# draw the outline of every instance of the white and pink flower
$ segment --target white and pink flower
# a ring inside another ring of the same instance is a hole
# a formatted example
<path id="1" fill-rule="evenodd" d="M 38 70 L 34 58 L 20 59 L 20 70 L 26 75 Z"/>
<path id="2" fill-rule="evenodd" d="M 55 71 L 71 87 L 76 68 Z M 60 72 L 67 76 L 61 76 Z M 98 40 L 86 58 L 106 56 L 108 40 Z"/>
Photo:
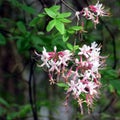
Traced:
<path id="1" fill-rule="evenodd" d="M 68 50 L 57 52 L 57 48 L 55 46 L 53 52 L 47 52 L 45 48 L 43 46 L 43 50 L 41 56 L 41 60 L 43 63 L 39 66 L 43 67 L 46 66 L 49 72 L 50 84 L 54 84 L 60 80 L 62 76 L 64 81 L 63 82 L 68 85 L 67 94 L 72 94 L 74 97 L 75 100 L 76 98 L 81 108 L 81 112 L 83 112 L 82 108 L 82 103 L 83 101 L 86 102 L 87 105 L 90 106 L 92 105 L 94 100 L 93 100 L 98 94 L 99 89 L 100 87 L 99 80 L 100 78 L 99 69 L 103 63 L 101 61 L 103 57 L 100 56 L 100 51 L 101 47 L 95 42 L 94 42 L 90 45 L 92 46 L 84 45 L 80 48 L 79 47 L 79 51 L 77 55 L 75 55 Z M 84 96 L 86 99 L 81 99 L 81 96 Z M 73 65 L 69 67 L 69 65 Z M 71 63 L 71 64 L 68 63 L 72 62 Z M 81 100 L 82 100 L 82 102 L 80 102 Z"/>
<path id="2" fill-rule="evenodd" d="M 75 15 L 79 21 L 80 18 L 79 17 L 80 15 L 83 16 L 88 20 L 91 20 L 94 24 L 96 28 L 96 24 L 100 23 L 99 22 L 99 17 L 104 16 L 109 16 L 110 15 L 108 11 L 104 9 L 104 6 L 103 5 L 99 3 L 99 1 L 94 5 L 89 5 L 89 6 L 82 9 L 83 10 L 79 12 L 78 10 Z"/>

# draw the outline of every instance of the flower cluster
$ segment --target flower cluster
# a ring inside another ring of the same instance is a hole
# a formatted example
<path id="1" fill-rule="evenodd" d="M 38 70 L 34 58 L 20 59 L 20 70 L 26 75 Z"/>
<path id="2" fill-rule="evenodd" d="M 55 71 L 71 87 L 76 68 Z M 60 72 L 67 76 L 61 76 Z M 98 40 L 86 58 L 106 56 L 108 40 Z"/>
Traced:
<path id="1" fill-rule="evenodd" d="M 86 102 L 88 107 L 92 107 L 93 101 L 94 98 L 98 97 L 98 93 L 100 86 L 100 81 L 99 83 L 100 75 L 98 69 L 99 69 L 102 63 L 100 59 L 101 59 L 100 54 L 100 46 L 99 46 L 94 42 L 90 45 L 92 46 L 83 45 L 83 47 L 78 49 L 80 49 L 80 50 L 78 54 L 79 58 L 76 58 L 75 61 L 75 69 L 74 73 L 71 69 L 71 74 L 69 75 L 73 74 L 73 78 L 72 76 L 69 82 L 68 81 L 69 88 L 67 92 L 72 94 L 73 95 L 75 99 L 77 99 L 79 104 L 81 108 L 81 113 L 83 113 L 82 104 L 82 102 Z"/>
<path id="2" fill-rule="evenodd" d="M 99 3 L 99 1 L 94 5 L 90 5 L 87 7 L 83 8 L 83 10 L 79 12 L 78 10 L 76 13 L 76 15 L 78 19 L 80 14 L 81 15 L 85 17 L 86 19 L 91 20 L 94 24 L 96 28 L 96 24 L 100 23 L 99 22 L 99 17 L 102 16 L 109 16 L 109 12 L 106 10 L 104 10 L 104 6 L 103 5 Z"/>
<path id="3" fill-rule="evenodd" d="M 69 97 L 71 93 L 72 94 L 74 99 L 76 99 L 77 100 L 79 104 L 81 109 L 81 113 L 83 113 L 83 109 L 82 104 L 83 102 L 87 103 L 88 108 L 91 108 L 93 103 L 93 101 L 97 96 L 98 98 L 98 92 L 101 85 L 99 81 L 100 77 L 101 77 L 98 70 L 100 70 L 99 69 L 103 63 L 102 62 L 103 57 L 100 56 L 100 46 L 94 42 L 90 45 L 92 46 L 83 45 L 80 49 L 79 47 L 79 51 L 77 55 L 75 55 L 68 50 L 60 51 L 61 52 L 56 52 L 57 48 L 55 46 L 53 52 L 47 52 L 45 48 L 44 47 L 41 55 L 41 59 L 42 63 L 40 66 L 41 67 L 47 67 L 49 73 L 50 83 L 50 84 L 54 84 L 59 82 L 59 79 L 63 78 L 63 82 L 68 86 L 67 89 L 67 94 Z"/>
<path id="4" fill-rule="evenodd" d="M 44 47 L 43 49 L 41 57 L 41 61 L 43 61 L 43 64 L 42 62 L 41 67 L 46 66 L 48 68 L 50 80 L 50 84 L 54 84 L 56 80 L 54 80 L 54 72 L 57 76 L 57 80 L 59 79 L 60 75 L 60 73 L 63 73 L 65 69 L 65 67 L 69 66 L 68 65 L 68 61 L 72 60 L 71 59 L 72 53 L 71 54 L 69 50 L 68 50 L 57 52 L 56 51 L 57 49 L 55 45 L 54 50 L 53 52 L 46 52 L 46 50 Z"/>

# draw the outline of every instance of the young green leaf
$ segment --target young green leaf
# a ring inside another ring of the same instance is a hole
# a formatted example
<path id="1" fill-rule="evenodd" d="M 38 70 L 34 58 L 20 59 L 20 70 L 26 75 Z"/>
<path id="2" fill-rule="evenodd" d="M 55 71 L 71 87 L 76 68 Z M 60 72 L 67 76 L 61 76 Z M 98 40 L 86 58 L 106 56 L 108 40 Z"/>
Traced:
<path id="1" fill-rule="evenodd" d="M 68 85 L 65 83 L 58 83 L 56 84 L 60 87 L 68 88 Z"/>
<path id="2" fill-rule="evenodd" d="M 71 14 L 70 12 L 65 12 L 67 13 L 63 13 L 59 14 L 58 18 L 66 18 L 72 15 Z"/>
<path id="3" fill-rule="evenodd" d="M 74 30 L 70 29 L 69 29 L 66 31 L 70 34 L 74 34 L 76 32 Z"/>
<path id="4" fill-rule="evenodd" d="M 48 24 L 46 29 L 47 31 L 48 32 L 52 30 L 56 23 L 56 20 L 54 19 L 55 20 L 51 20 Z"/>
<path id="5" fill-rule="evenodd" d="M 52 11 L 57 12 L 60 8 L 60 6 L 56 5 L 53 6 L 48 9 L 51 9 Z"/>
<path id="6" fill-rule="evenodd" d="M 56 29 L 61 33 L 59 34 L 64 34 L 65 32 L 65 28 L 63 23 L 58 20 L 56 20 L 56 24 L 55 25 Z"/>
<path id="7" fill-rule="evenodd" d="M 41 18 L 45 16 L 45 13 L 41 14 L 43 13 L 39 14 L 38 13 L 38 17 L 39 17 Z"/>
<path id="8" fill-rule="evenodd" d="M 70 23 L 71 21 L 69 19 L 63 18 L 61 19 L 60 20 L 60 21 L 66 23 Z"/>
<path id="9" fill-rule="evenodd" d="M 70 49 L 71 51 L 75 48 L 74 47 L 72 44 L 68 43 L 67 44 L 68 49 Z"/>
<path id="10" fill-rule="evenodd" d="M 45 12 L 48 13 L 46 14 L 52 18 L 55 18 L 56 16 L 56 12 L 55 12 L 49 8 L 45 8 Z"/>
<path id="11" fill-rule="evenodd" d="M 74 51 L 75 50 L 79 49 L 79 45 L 75 45 L 74 47 Z"/>
<path id="12" fill-rule="evenodd" d="M 69 39 L 69 35 L 65 34 L 62 36 L 63 42 L 65 42 Z"/>

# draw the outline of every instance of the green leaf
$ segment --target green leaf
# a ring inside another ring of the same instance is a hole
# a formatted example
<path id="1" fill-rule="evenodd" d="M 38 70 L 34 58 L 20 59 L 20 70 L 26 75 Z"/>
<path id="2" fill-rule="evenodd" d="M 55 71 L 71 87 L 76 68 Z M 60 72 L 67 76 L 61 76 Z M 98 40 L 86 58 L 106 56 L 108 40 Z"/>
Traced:
<path id="1" fill-rule="evenodd" d="M 74 30 L 70 29 L 69 29 L 66 31 L 70 34 L 74 34 L 76 32 Z"/>
<path id="2" fill-rule="evenodd" d="M 58 83 L 56 84 L 60 87 L 68 88 L 68 85 L 65 83 Z"/>
<path id="3" fill-rule="evenodd" d="M 74 47 L 74 51 L 75 50 L 79 49 L 79 45 L 75 45 Z"/>
<path id="4" fill-rule="evenodd" d="M 18 23 L 17 21 L 17 26 L 19 30 L 23 33 L 26 33 L 26 28 L 23 22 L 19 21 Z"/>
<path id="5" fill-rule="evenodd" d="M 65 32 L 65 28 L 63 23 L 58 20 L 56 20 L 56 24 L 55 25 L 56 29 L 61 33 L 59 34 L 64 34 Z"/>
<path id="6" fill-rule="evenodd" d="M 46 14 L 52 18 L 55 18 L 56 17 L 56 13 L 49 8 L 45 8 L 45 12 L 48 13 Z"/>
<path id="7" fill-rule="evenodd" d="M 74 26 L 70 28 L 70 29 L 78 31 L 78 30 L 82 30 L 84 28 L 81 26 Z"/>
<path id="8" fill-rule="evenodd" d="M 83 30 L 83 27 L 81 26 L 73 26 L 71 27 L 66 31 L 70 34 L 74 34 L 76 31 Z"/>
<path id="9" fill-rule="evenodd" d="M 21 3 L 20 8 L 27 12 L 31 14 L 35 14 L 36 12 L 37 11 L 33 8 L 23 4 L 22 5 Z"/>
<path id="10" fill-rule="evenodd" d="M 118 75 L 116 71 L 112 69 L 107 69 L 109 70 L 106 70 L 107 75 L 111 77 L 113 79 L 118 78 Z"/>
<path id="11" fill-rule="evenodd" d="M 68 43 L 67 44 L 68 49 L 70 49 L 71 51 L 75 48 L 74 47 L 72 44 Z"/>
<path id="12" fill-rule="evenodd" d="M 41 50 L 42 47 L 42 50 L 44 45 L 45 47 L 45 43 L 43 39 L 41 39 L 41 37 L 36 35 L 32 35 L 31 37 L 31 41 L 32 47 L 38 50 L 38 51 Z"/>
<path id="13" fill-rule="evenodd" d="M 39 17 L 41 18 L 45 16 L 44 12 L 43 14 L 38 14 L 38 18 Z"/>
<path id="14" fill-rule="evenodd" d="M 0 33 L 0 45 L 5 45 L 6 44 L 6 40 L 4 36 Z"/>
<path id="15" fill-rule="evenodd" d="M 17 47 L 20 52 L 24 52 L 26 50 L 30 49 L 30 48 L 32 44 L 30 43 L 31 41 L 30 37 L 31 33 L 27 32 L 24 37 L 18 37 L 20 38 L 16 41 L 17 43 Z"/>
<path id="16" fill-rule="evenodd" d="M 111 80 L 109 81 L 110 83 L 113 87 L 115 89 L 119 92 L 117 93 L 120 93 L 120 80 L 119 79 L 117 80 Z"/>
<path id="17" fill-rule="evenodd" d="M 26 105 L 21 107 L 20 111 L 19 112 L 19 116 L 24 117 L 25 117 L 28 112 L 30 112 L 31 108 L 32 107 L 28 104 Z"/>
<path id="18" fill-rule="evenodd" d="M 68 19 L 63 18 L 61 19 L 60 20 L 60 21 L 65 23 L 69 23 L 72 22 Z"/>
<path id="19" fill-rule="evenodd" d="M 62 36 L 63 42 L 64 42 L 68 41 L 69 37 L 69 35 L 65 34 Z"/>
<path id="20" fill-rule="evenodd" d="M 9 3 L 10 1 L 12 5 L 20 9 L 21 11 L 21 9 L 27 12 L 27 13 L 34 14 L 36 13 L 36 10 L 33 8 L 29 6 L 27 6 L 27 5 L 22 3 L 17 0 L 9 0 Z"/>
<path id="21" fill-rule="evenodd" d="M 71 16 L 71 13 L 69 12 L 65 12 L 67 13 L 63 13 L 59 14 L 58 18 L 65 18 Z"/>
<path id="22" fill-rule="evenodd" d="M 56 23 L 56 20 L 54 19 L 55 20 L 51 20 L 48 24 L 46 29 L 47 31 L 48 32 L 52 30 Z"/>
<path id="23" fill-rule="evenodd" d="M 40 20 L 40 18 L 38 17 L 34 18 L 29 24 L 29 26 L 34 27 Z"/>
<path id="24" fill-rule="evenodd" d="M 57 12 L 60 8 L 60 6 L 56 5 L 53 6 L 48 9 L 51 9 L 52 11 Z"/>
<path id="25" fill-rule="evenodd" d="M 8 102 L 4 100 L 4 99 L 0 97 L 0 104 L 5 105 L 3 106 L 9 107 L 9 106 Z"/>

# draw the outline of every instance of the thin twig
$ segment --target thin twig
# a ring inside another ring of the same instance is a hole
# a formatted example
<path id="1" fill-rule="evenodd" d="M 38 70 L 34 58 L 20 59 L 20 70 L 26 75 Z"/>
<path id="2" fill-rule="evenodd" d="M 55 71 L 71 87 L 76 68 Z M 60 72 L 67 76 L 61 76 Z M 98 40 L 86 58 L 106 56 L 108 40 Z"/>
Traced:
<path id="1" fill-rule="evenodd" d="M 63 0 L 60 1 L 63 3 L 63 4 L 74 12 L 76 12 L 76 10 L 70 6 Z"/>
<path id="2" fill-rule="evenodd" d="M 30 61 L 30 69 L 29 80 L 28 84 L 29 82 L 29 98 L 32 110 L 33 114 L 34 120 L 38 120 L 38 118 L 36 108 L 36 103 L 33 102 L 35 102 L 33 98 L 34 94 L 33 96 L 34 93 L 32 87 L 32 81 L 34 70 L 34 66 L 35 62 L 32 58 L 31 56 Z M 35 86 L 34 85 L 34 87 L 35 87 Z"/>
<path id="3" fill-rule="evenodd" d="M 37 106 L 36 106 L 36 79 L 35 79 L 35 75 L 33 70 L 33 101 L 34 101 L 34 108 L 37 115 Z M 34 66 L 35 67 L 35 66 Z M 35 69 L 35 68 L 34 69 Z"/>

